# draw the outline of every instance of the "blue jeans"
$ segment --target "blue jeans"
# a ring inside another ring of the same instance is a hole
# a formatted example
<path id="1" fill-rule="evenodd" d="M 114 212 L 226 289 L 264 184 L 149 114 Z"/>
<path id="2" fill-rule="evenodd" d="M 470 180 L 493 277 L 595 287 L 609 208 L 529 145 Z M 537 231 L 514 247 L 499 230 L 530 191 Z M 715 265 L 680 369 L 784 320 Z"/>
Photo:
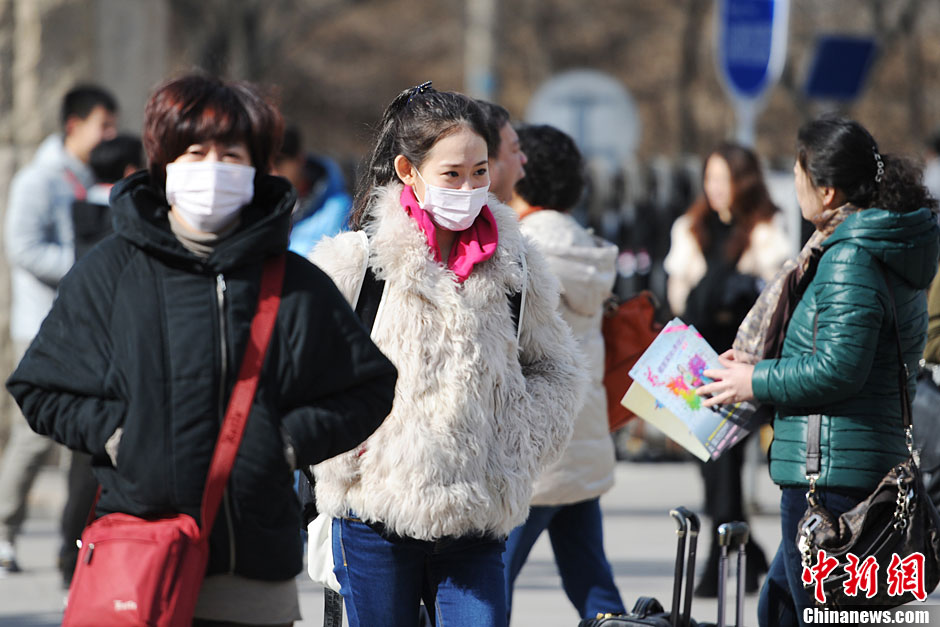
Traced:
<path id="1" fill-rule="evenodd" d="M 527 521 L 511 532 L 506 544 L 506 552 L 504 556 L 507 606 L 510 610 L 514 582 L 539 536 L 547 528 L 565 593 L 582 618 L 594 618 L 599 613 L 624 613 L 625 609 L 614 580 L 611 568 L 604 551 L 601 512 L 598 497 L 583 502 L 562 506 L 536 506 L 531 508 Z"/>
<path id="2" fill-rule="evenodd" d="M 420 601 L 424 601 L 433 624 L 449 627 L 507 626 L 502 557 L 506 542 L 487 536 L 445 538 L 435 541 L 426 541 L 380 533 L 356 518 L 342 518 L 333 521 L 334 571 L 340 584 L 350 626 L 415 627 L 418 623 Z"/>
<path id="3" fill-rule="evenodd" d="M 802 562 L 796 543 L 799 522 L 807 508 L 806 497 L 806 488 L 783 488 L 781 496 L 781 517 L 782 539 L 777 552 L 771 564 L 760 594 L 758 606 L 758 619 L 760 627 L 787 627 L 804 626 L 803 611 L 814 606 L 812 590 L 804 588 L 802 582 Z M 851 509 L 866 497 L 864 493 L 850 494 L 817 487 L 818 502 L 836 517 Z"/>

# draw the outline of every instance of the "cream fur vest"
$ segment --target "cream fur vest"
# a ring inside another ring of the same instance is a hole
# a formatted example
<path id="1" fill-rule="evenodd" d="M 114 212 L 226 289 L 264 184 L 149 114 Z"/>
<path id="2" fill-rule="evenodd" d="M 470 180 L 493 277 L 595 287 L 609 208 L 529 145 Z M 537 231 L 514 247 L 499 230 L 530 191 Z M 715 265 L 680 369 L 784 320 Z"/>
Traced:
<path id="1" fill-rule="evenodd" d="M 500 242 L 494 256 L 477 266 L 464 284 L 457 283 L 452 272 L 433 259 L 424 235 L 399 204 L 400 184 L 374 191 L 368 212 L 369 262 L 378 277 L 386 281 L 384 298 L 371 337 L 400 371 L 393 408 L 383 424 L 363 445 L 315 467 L 318 510 L 338 518 L 352 510 L 366 522 L 380 522 L 396 534 L 425 540 L 484 533 L 503 537 L 526 519 L 534 482 L 542 468 L 557 459 L 571 435 L 572 420 L 580 405 L 585 378 L 571 333 L 557 312 L 559 286 L 539 254 L 520 234 L 514 211 L 490 197 L 488 205 L 497 221 Z M 366 247 L 359 233 L 345 233 L 320 241 L 310 259 L 329 274 L 350 303 L 355 298 L 361 279 Z M 522 288 L 521 256 L 527 261 L 524 309 L 518 345 L 507 295 Z"/>

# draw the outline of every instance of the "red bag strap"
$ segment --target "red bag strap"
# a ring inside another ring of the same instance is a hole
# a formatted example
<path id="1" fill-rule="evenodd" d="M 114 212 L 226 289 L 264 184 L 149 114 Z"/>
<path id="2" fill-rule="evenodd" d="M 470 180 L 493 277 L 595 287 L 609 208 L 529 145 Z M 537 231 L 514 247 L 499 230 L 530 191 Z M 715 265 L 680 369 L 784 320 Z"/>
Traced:
<path id="1" fill-rule="evenodd" d="M 87 191 L 78 178 L 70 169 L 64 167 L 64 175 L 68 183 L 72 186 L 74 195 L 76 200 L 83 201 L 87 198 Z"/>
<path id="2" fill-rule="evenodd" d="M 250 409 L 258 386 L 261 370 L 272 333 L 281 298 L 286 256 L 280 255 L 265 261 L 257 309 L 250 328 L 250 338 L 240 368 L 239 374 L 231 395 L 210 466 L 203 495 L 201 513 L 201 538 L 206 539 L 211 531 L 244 431 Z"/>

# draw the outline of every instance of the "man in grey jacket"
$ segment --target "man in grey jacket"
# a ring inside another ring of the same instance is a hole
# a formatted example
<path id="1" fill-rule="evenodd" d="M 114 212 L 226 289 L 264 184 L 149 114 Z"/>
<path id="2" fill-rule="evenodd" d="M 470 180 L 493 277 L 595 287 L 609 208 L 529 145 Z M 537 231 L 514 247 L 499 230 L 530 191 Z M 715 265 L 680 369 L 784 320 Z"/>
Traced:
<path id="1" fill-rule="evenodd" d="M 65 95 L 62 105 L 62 134 L 53 134 L 42 143 L 33 159 L 13 177 L 6 209 L 4 242 L 11 273 L 11 308 L 10 331 L 17 360 L 22 356 L 52 305 L 59 282 L 75 261 L 72 203 L 77 199 L 84 199 L 86 191 L 94 182 L 88 163 L 90 152 L 100 141 L 115 137 L 117 104 L 113 96 L 98 86 L 82 85 L 74 88 Z M 16 559 L 14 543 L 26 515 L 27 497 L 43 459 L 54 444 L 52 440 L 34 433 L 22 417 L 18 414 L 13 421 L 10 438 L 0 462 L 0 577 L 20 570 Z M 62 573 L 68 581 L 71 573 Z"/>

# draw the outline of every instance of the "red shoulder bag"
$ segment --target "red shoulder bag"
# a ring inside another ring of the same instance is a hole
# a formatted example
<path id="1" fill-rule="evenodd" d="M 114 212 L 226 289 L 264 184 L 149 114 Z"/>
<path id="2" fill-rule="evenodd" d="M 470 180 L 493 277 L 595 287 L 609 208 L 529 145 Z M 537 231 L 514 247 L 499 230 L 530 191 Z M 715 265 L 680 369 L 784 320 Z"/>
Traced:
<path id="1" fill-rule="evenodd" d="M 282 255 L 266 260 L 257 309 L 251 325 L 249 341 L 218 438 L 205 485 L 201 507 L 202 529 L 191 515 L 182 514 L 154 519 L 145 519 L 122 513 L 108 514 L 94 521 L 85 529 L 63 621 L 65 627 L 151 626 L 160 627 L 188 627 L 191 623 L 208 561 L 208 540 L 236 455 L 255 393 L 280 302 L 286 258 Z"/>

